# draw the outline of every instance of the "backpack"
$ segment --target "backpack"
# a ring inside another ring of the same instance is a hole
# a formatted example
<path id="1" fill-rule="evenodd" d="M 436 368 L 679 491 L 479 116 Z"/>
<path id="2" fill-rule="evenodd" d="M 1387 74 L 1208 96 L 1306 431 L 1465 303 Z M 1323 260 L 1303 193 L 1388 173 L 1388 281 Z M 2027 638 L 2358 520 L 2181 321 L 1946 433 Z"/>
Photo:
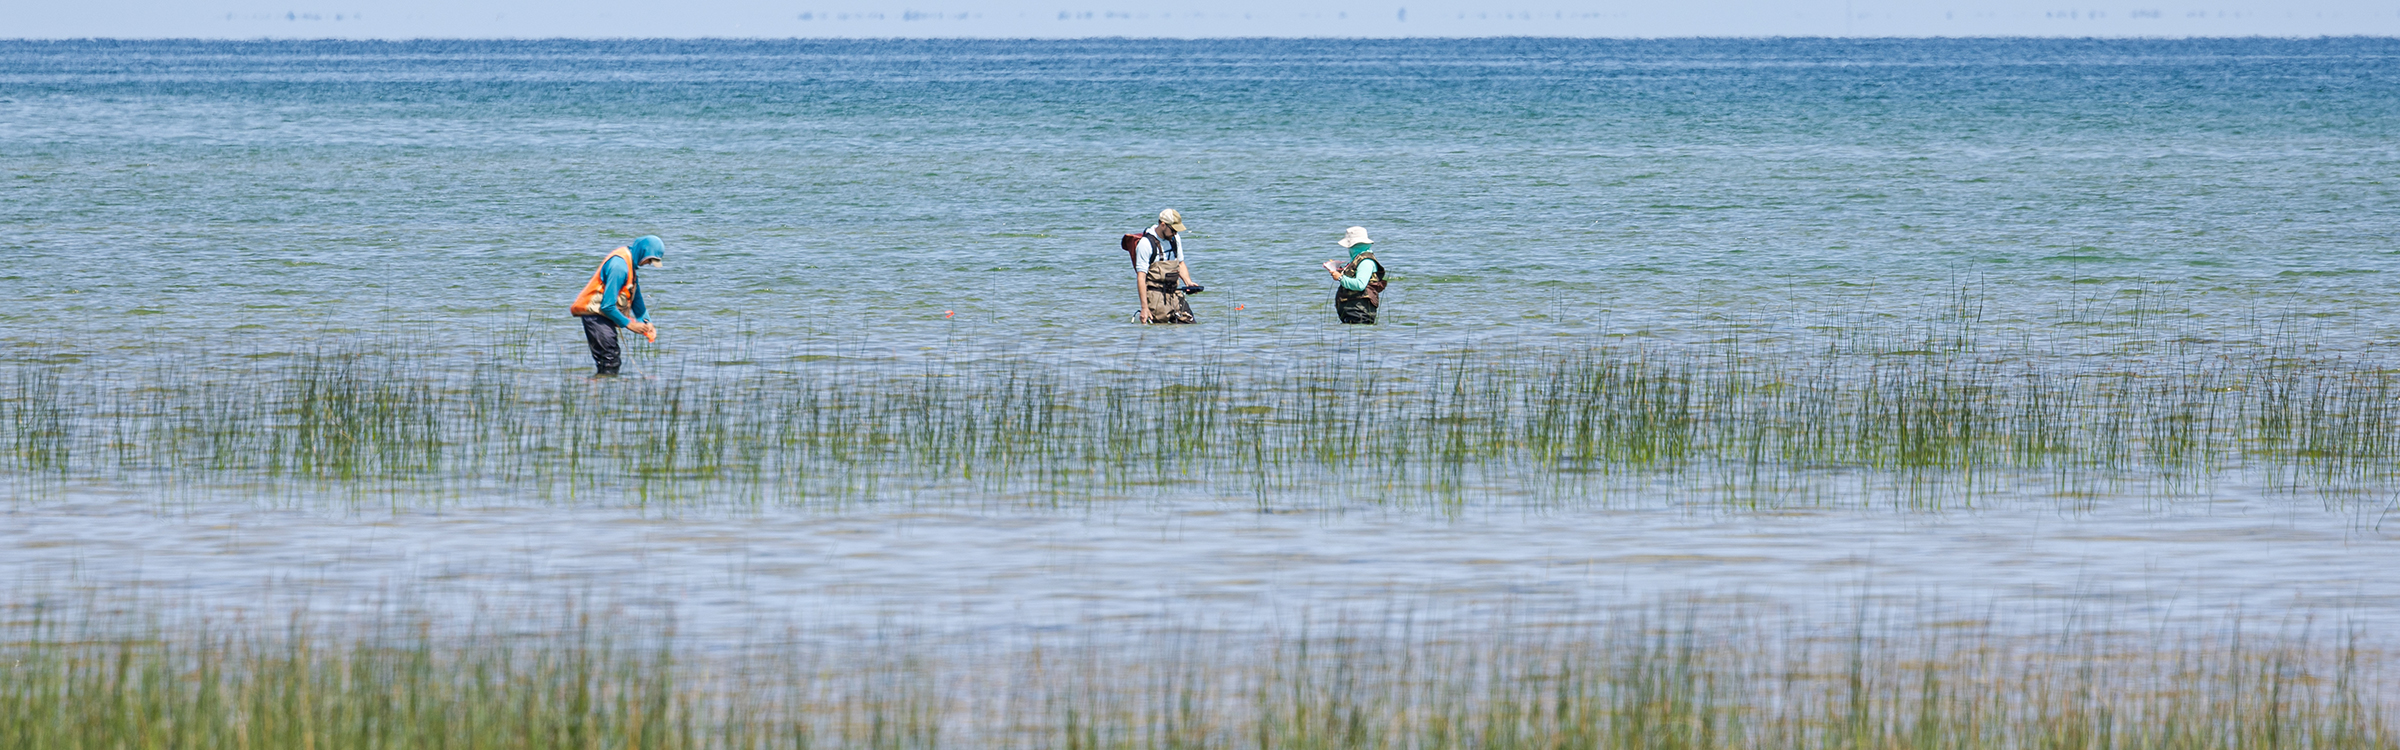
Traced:
<path id="1" fill-rule="evenodd" d="M 1141 242 L 1146 239 L 1150 239 L 1163 251 L 1171 247 L 1180 258 L 1180 240 L 1170 241 L 1152 237 L 1146 232 L 1127 233 L 1121 237 L 1120 246 L 1128 254 L 1129 262 L 1139 270 L 1143 265 L 1138 254 L 1138 249 Z M 1168 242 L 1175 243 L 1170 246 Z"/>
<path id="2" fill-rule="evenodd" d="M 1140 242 L 1147 236 L 1143 233 L 1129 233 L 1123 235 L 1120 242 L 1121 247 L 1127 254 L 1130 262 L 1138 266 L 1139 260 L 1137 255 Z"/>

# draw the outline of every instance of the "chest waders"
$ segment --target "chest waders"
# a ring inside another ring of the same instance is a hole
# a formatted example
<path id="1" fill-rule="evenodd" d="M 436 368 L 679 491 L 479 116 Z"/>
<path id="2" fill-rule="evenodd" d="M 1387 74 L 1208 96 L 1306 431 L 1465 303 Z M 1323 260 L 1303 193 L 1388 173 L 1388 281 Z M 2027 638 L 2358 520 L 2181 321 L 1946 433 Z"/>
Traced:
<path id="1" fill-rule="evenodd" d="M 1384 264 L 1378 260 L 1363 290 L 1353 290 L 1337 285 L 1335 296 L 1335 308 L 1340 321 L 1345 324 L 1375 324 L 1381 293 L 1386 287 Z M 1356 278 L 1362 261 L 1374 259 L 1373 251 L 1361 253 L 1340 270 L 1343 277 Z"/>
<path id="2" fill-rule="evenodd" d="M 1181 287 L 1182 269 L 1180 254 L 1180 238 L 1165 240 L 1146 232 L 1136 235 L 1128 235 L 1125 244 L 1130 255 L 1134 253 L 1139 240 L 1145 238 L 1151 242 L 1153 260 L 1143 272 L 1143 301 L 1152 323 L 1189 324 L 1197 320 Z M 1138 255 L 1133 261 L 1140 262 Z"/>

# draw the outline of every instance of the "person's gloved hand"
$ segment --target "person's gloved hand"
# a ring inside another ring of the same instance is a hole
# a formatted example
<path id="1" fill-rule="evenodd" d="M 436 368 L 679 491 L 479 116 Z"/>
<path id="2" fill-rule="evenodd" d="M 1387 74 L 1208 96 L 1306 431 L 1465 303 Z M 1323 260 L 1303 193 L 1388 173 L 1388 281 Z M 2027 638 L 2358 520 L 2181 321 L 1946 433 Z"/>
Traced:
<path id="1" fill-rule="evenodd" d="M 1200 285 L 1185 285 L 1180 287 L 1180 291 L 1186 294 L 1197 294 L 1205 291 L 1205 287 Z"/>
<path id="2" fill-rule="evenodd" d="M 656 337 L 655 328 L 649 323 L 641 321 L 633 321 L 627 327 L 628 330 L 641 335 L 651 343 L 655 343 Z"/>

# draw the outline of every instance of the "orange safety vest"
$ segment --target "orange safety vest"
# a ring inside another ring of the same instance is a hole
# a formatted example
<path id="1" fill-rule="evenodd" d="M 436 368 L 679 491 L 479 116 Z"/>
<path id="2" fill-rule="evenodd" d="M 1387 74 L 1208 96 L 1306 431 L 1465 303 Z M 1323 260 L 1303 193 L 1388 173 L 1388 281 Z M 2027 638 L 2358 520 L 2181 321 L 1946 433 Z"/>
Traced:
<path id="1" fill-rule="evenodd" d="M 631 252 L 626 248 L 621 247 L 612 251 L 603 260 L 583 290 L 575 299 L 570 309 L 571 315 L 604 315 L 600 306 L 601 298 L 605 293 L 605 266 L 610 259 L 623 259 L 627 267 L 627 279 L 617 296 L 617 308 L 630 319 L 632 318 L 631 305 L 638 288 Z"/>

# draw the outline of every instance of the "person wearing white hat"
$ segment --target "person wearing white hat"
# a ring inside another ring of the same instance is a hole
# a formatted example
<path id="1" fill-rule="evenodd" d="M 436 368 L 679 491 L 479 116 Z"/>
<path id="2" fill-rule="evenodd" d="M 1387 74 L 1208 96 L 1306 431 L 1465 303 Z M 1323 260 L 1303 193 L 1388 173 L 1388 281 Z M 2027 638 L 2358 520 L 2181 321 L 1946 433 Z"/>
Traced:
<path id="1" fill-rule="evenodd" d="M 1157 224 L 1136 235 L 1127 235 L 1127 249 L 1132 256 L 1137 292 L 1137 321 L 1144 323 L 1191 323 L 1196 321 L 1186 295 L 1203 291 L 1192 275 L 1180 237 L 1188 230 L 1178 210 L 1170 208 L 1160 211 Z"/>
<path id="2" fill-rule="evenodd" d="M 1340 321 L 1345 324 L 1375 324 L 1382 291 L 1386 288 L 1385 271 L 1372 252 L 1374 242 L 1363 227 L 1351 226 L 1337 244 L 1349 250 L 1350 257 L 1346 264 L 1339 259 L 1326 261 L 1323 266 L 1338 283 L 1335 293 L 1335 308 Z"/>

